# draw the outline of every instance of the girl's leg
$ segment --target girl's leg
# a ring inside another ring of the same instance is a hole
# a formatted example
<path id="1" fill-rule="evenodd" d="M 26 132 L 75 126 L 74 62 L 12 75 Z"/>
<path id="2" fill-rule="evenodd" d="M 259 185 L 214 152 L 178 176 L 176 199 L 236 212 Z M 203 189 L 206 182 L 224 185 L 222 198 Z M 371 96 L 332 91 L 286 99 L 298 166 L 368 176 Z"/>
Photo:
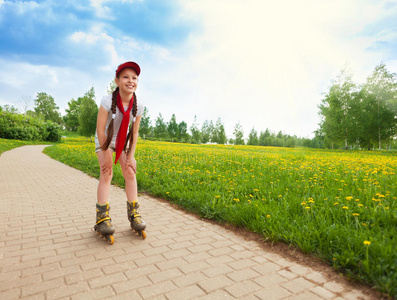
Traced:
<path id="1" fill-rule="evenodd" d="M 138 195 L 136 174 L 131 167 L 127 167 L 126 160 L 126 155 L 123 151 L 120 158 L 120 164 L 122 171 L 123 176 L 125 180 L 125 187 L 127 198 L 127 214 L 128 218 L 131 223 L 131 227 L 136 231 L 144 238 L 147 236 L 144 230 L 146 228 L 146 224 L 143 220 L 138 210 L 139 206 L 138 201 Z"/>
<path id="2" fill-rule="evenodd" d="M 126 156 L 125 152 L 122 152 L 119 162 L 121 167 L 123 176 L 125 180 L 125 189 L 128 202 L 129 201 L 137 201 L 138 197 L 137 183 L 136 176 L 136 175 L 132 168 L 127 168 L 126 165 Z"/>
<path id="3" fill-rule="evenodd" d="M 108 202 L 109 201 L 110 187 L 111 182 L 113 174 L 113 170 L 110 174 L 108 172 L 104 173 L 103 174 L 101 166 L 105 163 L 105 155 L 107 155 L 112 156 L 112 152 L 107 150 L 106 154 L 102 151 L 98 151 L 97 154 L 99 164 L 100 168 L 100 177 L 97 192 L 97 202 L 100 204 L 104 204 Z"/>

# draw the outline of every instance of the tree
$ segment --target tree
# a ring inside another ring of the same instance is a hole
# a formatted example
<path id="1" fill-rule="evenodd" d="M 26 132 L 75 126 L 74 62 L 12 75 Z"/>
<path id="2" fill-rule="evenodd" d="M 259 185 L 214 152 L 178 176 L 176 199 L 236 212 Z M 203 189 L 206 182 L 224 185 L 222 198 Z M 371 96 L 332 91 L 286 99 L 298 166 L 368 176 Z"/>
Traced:
<path id="1" fill-rule="evenodd" d="M 233 133 L 235 137 L 234 142 L 235 145 L 243 145 L 245 144 L 244 139 L 244 135 L 242 127 L 239 122 L 235 125 L 234 131 Z"/>
<path id="2" fill-rule="evenodd" d="M 45 121 L 49 120 L 58 124 L 61 122 L 61 117 L 59 112 L 59 108 L 55 103 L 54 99 L 52 96 L 48 95 L 44 92 L 39 92 L 41 93 L 37 93 L 34 110 L 35 110 L 37 116 L 43 116 L 43 117 Z"/>
<path id="3" fill-rule="evenodd" d="M 160 139 L 160 140 L 163 138 L 167 138 L 167 126 L 160 112 L 159 115 L 156 120 L 155 123 L 154 134 L 155 138 Z"/>
<path id="4" fill-rule="evenodd" d="M 107 88 L 107 93 L 108 95 L 112 94 L 114 90 L 115 90 L 117 86 L 115 82 L 115 80 L 112 80 L 109 84 L 109 86 Z"/>
<path id="5" fill-rule="evenodd" d="M 348 143 L 355 140 L 356 121 L 351 109 L 356 99 L 356 85 L 352 82 L 351 75 L 344 70 L 343 69 L 336 79 L 332 81 L 332 85 L 329 91 L 325 96 L 320 106 L 320 115 L 322 115 L 322 121 L 320 125 L 322 131 L 332 144 L 335 143 L 344 141 L 345 149 L 348 149 Z"/>
<path id="6" fill-rule="evenodd" d="M 21 112 L 26 115 L 28 110 L 31 108 L 33 100 L 32 99 L 30 96 L 22 96 L 18 101 L 18 105 L 21 109 Z"/>
<path id="7" fill-rule="evenodd" d="M 198 129 L 197 120 L 197 115 L 196 117 L 195 115 L 194 120 L 190 128 L 192 140 L 192 143 L 196 144 L 200 143 L 200 130 Z"/>
<path id="8" fill-rule="evenodd" d="M 66 114 L 63 118 L 64 123 L 67 130 L 72 131 L 77 131 L 79 124 L 79 108 L 81 104 L 82 100 L 82 97 L 80 97 L 76 100 L 72 99 L 68 103 L 68 107 L 69 108 L 65 109 Z"/>
<path id="9" fill-rule="evenodd" d="M 213 124 L 212 120 L 210 121 L 206 120 L 203 124 L 201 130 L 201 141 L 204 145 L 205 144 L 209 142 L 212 141 L 212 135 L 214 127 Z"/>
<path id="10" fill-rule="evenodd" d="M 150 134 L 151 130 L 151 122 L 150 117 L 148 113 L 148 110 L 145 106 L 141 119 L 140 123 L 139 132 L 140 136 L 144 138 L 144 140 L 146 136 Z"/>
<path id="11" fill-rule="evenodd" d="M 271 145 L 267 144 L 267 137 L 268 139 L 271 135 L 270 131 L 267 128 L 264 133 L 262 130 L 259 137 L 258 144 L 261 146 L 269 146 Z"/>
<path id="12" fill-rule="evenodd" d="M 183 121 L 179 123 L 177 127 L 177 138 L 179 142 L 187 142 L 189 138 L 189 135 L 187 131 L 187 123 Z"/>
<path id="13" fill-rule="evenodd" d="M 176 121 L 176 117 L 173 113 L 167 127 L 168 134 L 172 142 L 173 141 L 177 138 L 178 129 L 178 125 Z"/>
<path id="14" fill-rule="evenodd" d="M 227 140 L 226 134 L 225 131 L 224 126 L 220 118 L 219 117 L 215 125 L 212 135 L 212 142 L 219 144 L 226 144 Z"/>
<path id="15" fill-rule="evenodd" d="M 97 119 L 98 111 L 98 107 L 95 101 L 95 94 L 93 86 L 88 92 L 87 91 L 82 99 L 81 97 L 81 103 L 79 107 L 79 113 L 78 117 L 79 123 L 78 130 L 79 134 L 84 135 L 82 136 L 90 137 L 90 141 L 93 135 L 95 135 Z"/>
<path id="16" fill-rule="evenodd" d="M 18 114 L 18 109 L 11 105 L 10 105 L 7 104 L 2 107 L 0 105 L 0 112 L 3 111 L 8 113 L 17 114 Z"/>
<path id="17" fill-rule="evenodd" d="M 375 114 L 376 124 L 372 124 L 377 127 L 377 139 L 380 151 L 382 141 L 388 141 L 395 133 L 396 129 L 397 99 L 397 91 L 396 74 L 388 71 L 384 63 L 380 63 L 374 70 L 371 76 L 367 79 L 367 83 L 363 86 L 365 99 L 376 103 L 376 109 L 372 112 Z"/>
<path id="18" fill-rule="evenodd" d="M 249 134 L 248 138 L 247 145 L 257 145 L 259 144 L 259 140 L 257 134 L 257 132 L 253 127 L 251 131 Z"/>

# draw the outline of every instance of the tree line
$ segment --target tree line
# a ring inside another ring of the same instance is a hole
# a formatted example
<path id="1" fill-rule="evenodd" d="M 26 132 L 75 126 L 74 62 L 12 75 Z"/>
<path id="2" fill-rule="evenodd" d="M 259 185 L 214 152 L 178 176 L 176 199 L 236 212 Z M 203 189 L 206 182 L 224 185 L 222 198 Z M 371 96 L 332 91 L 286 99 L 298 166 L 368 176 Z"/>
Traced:
<path id="1" fill-rule="evenodd" d="M 266 129 L 259 132 L 254 128 L 249 132 L 248 137 L 244 139 L 244 131 L 240 123 L 235 124 L 232 138 L 227 137 L 224 125 L 220 117 L 214 122 L 210 120 L 205 120 L 200 127 L 196 115 L 193 122 L 190 126 L 184 121 L 178 122 L 174 113 L 169 121 L 165 121 L 161 113 L 152 121 L 149 111 L 145 107 L 141 120 L 139 135 L 145 139 L 185 143 L 204 144 L 208 143 L 221 144 L 293 147 L 301 146 L 317 148 L 350 149 L 397 149 L 397 144 L 395 138 L 397 126 L 397 87 L 396 74 L 388 72 L 385 63 L 380 63 L 374 70 L 365 83 L 361 85 L 354 83 L 351 76 L 346 70 L 342 70 L 336 79 L 332 80 L 328 92 L 324 93 L 321 103 L 318 107 L 321 121 L 313 139 L 303 138 L 286 134 L 280 131 L 276 133 Z M 26 98 L 19 101 L 26 115 L 57 124 L 67 131 L 75 131 L 84 136 L 91 138 L 95 134 L 98 109 L 95 99 L 95 92 L 93 87 L 81 97 L 69 101 L 65 116 L 62 117 L 53 97 L 43 92 L 37 94 L 34 103 L 34 110 L 28 110 L 29 102 Z M 0 106 L 0 111 L 17 114 L 19 110 L 12 106 Z M 107 91 L 111 94 L 115 82 L 111 82 Z"/>
<path id="2" fill-rule="evenodd" d="M 346 70 L 342 70 L 336 79 L 332 80 L 329 90 L 324 96 L 319 107 L 321 119 L 320 128 L 316 132 L 316 136 L 326 148 L 340 148 L 349 149 L 354 148 L 370 150 L 376 148 L 380 150 L 384 148 L 388 149 L 395 148 L 396 144 L 397 114 L 397 87 L 396 74 L 388 71 L 384 63 L 380 63 L 375 68 L 364 84 L 360 85 L 352 81 L 352 76 Z"/>

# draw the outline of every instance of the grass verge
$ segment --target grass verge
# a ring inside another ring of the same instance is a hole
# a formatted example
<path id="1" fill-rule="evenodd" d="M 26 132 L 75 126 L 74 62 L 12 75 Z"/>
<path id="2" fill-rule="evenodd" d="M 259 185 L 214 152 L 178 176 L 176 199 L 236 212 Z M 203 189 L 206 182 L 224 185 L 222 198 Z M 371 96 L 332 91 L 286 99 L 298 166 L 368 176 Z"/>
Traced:
<path id="1" fill-rule="evenodd" d="M 136 153 L 139 189 L 169 200 L 206 218 L 229 223 L 263 235 L 265 239 L 280 241 L 299 247 L 302 251 L 316 255 L 340 271 L 393 297 L 397 296 L 397 211 L 396 199 L 397 193 L 397 157 L 395 152 L 378 152 L 340 151 L 243 146 L 195 145 L 144 141 L 139 141 Z M 100 175 L 93 144 L 82 138 L 66 138 L 63 143 L 44 149 L 48 155 L 95 177 Z M 114 169 L 113 183 L 123 188 L 124 182 L 118 164 Z"/>

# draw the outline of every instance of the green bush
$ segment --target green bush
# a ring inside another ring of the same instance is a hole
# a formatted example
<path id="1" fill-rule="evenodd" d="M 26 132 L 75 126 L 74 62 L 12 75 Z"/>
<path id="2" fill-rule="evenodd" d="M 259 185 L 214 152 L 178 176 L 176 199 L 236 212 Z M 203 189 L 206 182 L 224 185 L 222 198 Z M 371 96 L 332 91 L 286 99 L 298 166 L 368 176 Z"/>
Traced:
<path id="1" fill-rule="evenodd" d="M 58 125 L 50 121 L 45 122 L 41 120 L 28 116 L 18 114 L 14 114 L 5 112 L 0 112 L 0 138 L 21 140 L 28 141 L 45 141 L 56 142 L 60 141 L 61 137 L 59 131 L 60 129 Z"/>

